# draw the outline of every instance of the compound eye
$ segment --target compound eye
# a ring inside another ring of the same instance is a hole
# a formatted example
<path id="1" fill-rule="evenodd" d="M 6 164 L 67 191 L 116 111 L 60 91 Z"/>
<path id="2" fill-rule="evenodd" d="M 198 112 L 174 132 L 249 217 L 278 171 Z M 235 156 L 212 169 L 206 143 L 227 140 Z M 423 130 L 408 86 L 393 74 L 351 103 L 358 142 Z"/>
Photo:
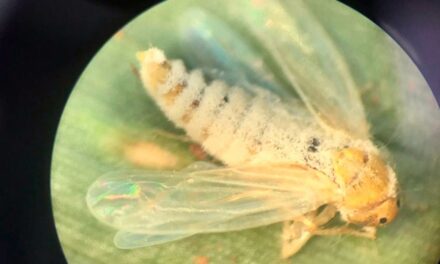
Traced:
<path id="1" fill-rule="evenodd" d="M 383 217 L 379 219 L 379 221 L 381 224 L 385 224 L 387 222 L 387 218 L 385 217 Z"/>

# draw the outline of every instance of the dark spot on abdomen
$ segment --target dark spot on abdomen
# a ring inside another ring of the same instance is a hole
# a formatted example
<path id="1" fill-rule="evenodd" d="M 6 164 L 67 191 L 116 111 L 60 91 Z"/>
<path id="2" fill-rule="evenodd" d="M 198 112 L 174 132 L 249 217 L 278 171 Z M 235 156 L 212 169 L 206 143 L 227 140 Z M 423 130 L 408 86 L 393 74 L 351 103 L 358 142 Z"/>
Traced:
<path id="1" fill-rule="evenodd" d="M 318 150 L 315 146 L 311 145 L 313 146 L 309 146 L 307 150 L 310 152 L 317 152 Z"/>
<path id="2" fill-rule="evenodd" d="M 193 102 L 192 100 L 191 106 L 192 108 L 196 108 L 200 105 L 200 101 L 198 100 L 194 100 Z"/>
<path id="3" fill-rule="evenodd" d="M 320 140 L 317 138 L 313 137 L 310 141 L 310 144 L 316 147 L 320 145 Z"/>
<path id="4" fill-rule="evenodd" d="M 308 141 L 309 146 L 307 150 L 310 152 L 316 152 L 318 151 L 318 147 L 320 144 L 320 140 L 318 138 L 314 137 L 313 137 Z"/>

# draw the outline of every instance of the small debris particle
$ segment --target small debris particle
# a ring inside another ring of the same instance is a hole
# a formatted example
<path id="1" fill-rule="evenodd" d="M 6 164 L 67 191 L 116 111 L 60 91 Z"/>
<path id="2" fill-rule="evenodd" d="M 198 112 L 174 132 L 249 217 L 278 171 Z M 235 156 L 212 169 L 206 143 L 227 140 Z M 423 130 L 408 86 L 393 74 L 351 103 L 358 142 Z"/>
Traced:
<path id="1" fill-rule="evenodd" d="M 141 79 L 138 68 L 136 68 L 136 66 L 132 64 L 130 64 L 130 70 L 135 77 L 140 80 Z"/>
<path id="2" fill-rule="evenodd" d="M 123 147 L 123 153 L 126 159 L 130 162 L 136 165 L 141 167 L 162 169 L 165 168 L 172 168 L 176 166 L 178 162 L 178 158 L 173 154 L 167 150 L 156 144 L 152 142 L 142 141 L 129 144 Z"/>
<path id="3" fill-rule="evenodd" d="M 192 155 L 195 156 L 197 160 L 205 160 L 207 158 L 207 154 L 204 150 L 201 145 L 197 144 L 191 144 L 189 147 L 189 149 Z"/>
<path id="4" fill-rule="evenodd" d="M 194 264 L 209 264 L 209 260 L 208 257 L 204 256 L 196 256 L 194 259 Z"/>
<path id="5" fill-rule="evenodd" d="M 122 40 L 125 34 L 124 31 L 120 30 L 114 34 L 114 38 L 119 41 Z"/>

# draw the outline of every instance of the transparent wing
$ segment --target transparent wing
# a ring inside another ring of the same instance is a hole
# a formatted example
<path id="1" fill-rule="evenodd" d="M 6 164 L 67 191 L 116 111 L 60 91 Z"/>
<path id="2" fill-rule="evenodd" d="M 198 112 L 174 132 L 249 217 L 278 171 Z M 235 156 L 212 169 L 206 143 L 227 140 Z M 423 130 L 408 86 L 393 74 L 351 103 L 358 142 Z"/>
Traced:
<path id="1" fill-rule="evenodd" d="M 305 1 L 266 1 L 259 6 L 251 6 L 255 14 L 242 16 L 250 29 L 274 58 L 286 77 L 311 111 L 325 127 L 342 130 L 361 138 L 369 138 L 368 125 L 358 89 L 353 79 L 342 50 L 338 47 Z"/>
<path id="2" fill-rule="evenodd" d="M 324 204 L 330 203 L 339 199 L 338 189 L 326 176 L 308 168 L 292 165 L 280 164 L 278 165 L 217 168 L 202 166 L 177 172 L 147 171 L 130 173 L 126 172 L 111 173 L 100 178 L 91 186 L 87 195 L 87 202 L 91 211 L 99 220 L 123 231 L 117 240 L 123 248 L 136 246 L 127 242 L 127 237 L 135 237 L 143 245 L 149 245 L 177 239 L 199 233 L 232 231 L 256 227 L 287 220 L 313 210 Z"/>
<path id="3" fill-rule="evenodd" d="M 283 81 L 277 73 L 271 70 L 262 53 L 251 43 L 243 41 L 243 33 L 237 30 L 223 19 L 217 17 L 213 14 L 199 8 L 195 8 L 182 14 L 180 26 L 180 43 L 185 55 L 184 59 L 186 63 L 195 68 L 201 68 L 206 76 L 211 79 L 220 79 L 227 82 L 231 85 L 237 85 L 246 88 L 256 85 L 269 89 L 280 94 L 286 94 L 286 90 L 280 86 Z M 288 85 L 286 81 L 284 85 Z"/>
<path id="4" fill-rule="evenodd" d="M 123 249 L 131 249 L 136 248 L 156 245 L 172 241 L 179 240 L 193 235 L 189 233 L 187 234 L 173 234 L 157 235 L 153 235 L 138 233 L 133 233 L 125 231 L 118 231 L 114 238 L 114 242 L 117 247 Z"/>
<path id="5" fill-rule="evenodd" d="M 324 128 L 341 130 L 359 138 L 369 138 L 369 128 L 358 88 L 352 76 L 348 65 L 345 60 L 344 52 L 336 43 L 328 33 L 322 23 L 314 14 L 307 1 L 239 1 L 240 9 L 224 6 L 231 15 L 225 20 L 228 26 L 221 26 L 211 13 L 205 12 L 203 20 L 195 16 L 195 21 L 202 21 L 186 28 L 184 41 L 187 47 L 198 47 L 185 49 L 191 52 L 191 57 L 211 58 L 211 64 L 223 69 L 231 68 L 227 73 L 236 72 L 244 72 L 249 81 L 254 81 L 251 76 L 267 76 L 271 71 L 276 78 L 267 79 L 295 91 Z M 254 84 L 266 87 L 267 82 L 258 82 Z M 199 67 L 208 60 L 198 59 Z M 258 57 L 261 67 L 256 67 L 256 63 Z M 259 56 L 254 53 L 258 50 Z M 243 64 L 249 65 L 247 69 Z M 230 20 L 236 17 L 236 21 Z"/>

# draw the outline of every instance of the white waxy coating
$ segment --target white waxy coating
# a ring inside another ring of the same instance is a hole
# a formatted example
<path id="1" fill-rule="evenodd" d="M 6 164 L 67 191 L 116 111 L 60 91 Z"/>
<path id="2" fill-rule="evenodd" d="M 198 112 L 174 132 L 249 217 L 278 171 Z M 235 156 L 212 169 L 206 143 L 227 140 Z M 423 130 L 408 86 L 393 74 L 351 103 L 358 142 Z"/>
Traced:
<path id="1" fill-rule="evenodd" d="M 169 119 L 173 121 L 177 126 L 183 128 L 192 139 L 202 145 L 206 151 L 228 165 L 286 163 L 293 163 L 304 164 L 321 171 L 334 178 L 331 160 L 331 156 L 334 151 L 347 146 L 361 149 L 374 153 L 378 152 L 375 146 L 368 140 L 356 140 L 341 132 L 324 130 L 316 120 L 301 103 L 295 101 L 285 102 L 269 91 L 256 87 L 251 91 L 238 87 L 230 87 L 223 82 L 217 80 L 207 84 L 199 69 L 188 73 L 181 60 L 167 61 L 162 51 L 158 49 L 149 49 L 141 59 L 141 74 L 144 84 L 148 83 L 149 65 L 167 63 L 169 71 L 165 79 L 156 89 L 147 89 Z M 171 105 L 165 96 L 179 84 L 182 88 L 180 92 L 176 93 Z"/>

